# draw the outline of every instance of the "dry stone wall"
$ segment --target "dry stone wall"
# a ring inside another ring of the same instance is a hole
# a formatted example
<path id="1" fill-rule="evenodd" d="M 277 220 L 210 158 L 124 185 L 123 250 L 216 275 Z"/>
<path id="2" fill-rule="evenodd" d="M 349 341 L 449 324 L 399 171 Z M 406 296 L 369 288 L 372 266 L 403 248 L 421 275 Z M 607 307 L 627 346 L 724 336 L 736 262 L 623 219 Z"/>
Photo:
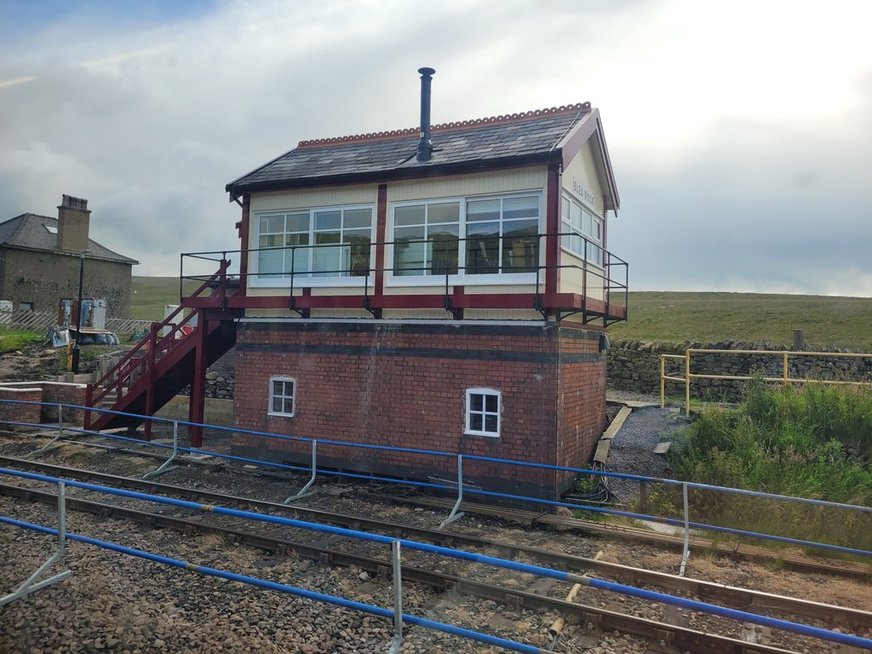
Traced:
<path id="1" fill-rule="evenodd" d="M 783 356 L 776 354 L 764 355 L 765 351 L 781 351 L 791 349 L 786 346 L 763 342 L 728 341 L 713 343 L 685 342 L 679 343 L 612 340 L 608 356 L 608 384 L 610 388 L 654 394 L 660 393 L 660 354 L 684 355 L 687 349 L 748 350 L 760 351 L 760 354 L 737 354 L 701 353 L 692 355 L 692 373 L 733 376 L 745 376 L 761 373 L 767 377 L 783 377 Z M 867 358 L 802 356 L 799 351 L 789 357 L 789 377 L 794 378 L 808 378 L 844 381 L 872 381 L 872 354 Z M 691 388 L 694 397 L 715 400 L 735 401 L 741 397 L 744 381 L 699 379 L 693 381 Z M 667 360 L 667 375 L 681 377 L 684 373 L 684 360 Z M 667 381 L 666 393 L 684 395 L 684 383 Z M 844 349 L 814 346 L 814 352 L 847 353 Z"/>

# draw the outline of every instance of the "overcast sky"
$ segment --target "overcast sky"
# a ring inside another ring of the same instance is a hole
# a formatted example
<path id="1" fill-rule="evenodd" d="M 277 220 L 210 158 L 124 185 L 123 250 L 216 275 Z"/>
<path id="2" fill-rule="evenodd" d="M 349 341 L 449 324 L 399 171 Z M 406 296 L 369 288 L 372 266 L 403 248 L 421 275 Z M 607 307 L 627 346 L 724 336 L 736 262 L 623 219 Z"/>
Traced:
<path id="1" fill-rule="evenodd" d="M 622 202 L 619 216 L 610 220 L 609 249 L 629 261 L 633 290 L 723 290 L 872 296 L 872 1 L 625 0 L 310 1 L 92 2 L 0 0 L 0 221 L 27 212 L 55 215 L 62 193 L 88 198 L 92 215 L 92 237 L 140 261 L 135 275 L 176 275 L 179 252 L 239 247 L 233 225 L 241 213 L 224 192 L 224 184 L 295 146 L 302 139 L 417 126 L 419 66 L 434 66 L 433 119 L 436 123 L 588 101 L 600 108 Z"/>

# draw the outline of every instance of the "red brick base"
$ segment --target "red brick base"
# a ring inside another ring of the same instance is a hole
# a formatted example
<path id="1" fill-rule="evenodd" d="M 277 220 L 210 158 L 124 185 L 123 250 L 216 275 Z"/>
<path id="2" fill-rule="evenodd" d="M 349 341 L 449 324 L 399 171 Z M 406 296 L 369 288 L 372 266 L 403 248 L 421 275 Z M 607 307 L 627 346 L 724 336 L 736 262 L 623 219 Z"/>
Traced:
<path id="1" fill-rule="evenodd" d="M 288 321 L 241 323 L 238 330 L 235 408 L 236 424 L 242 428 L 297 436 L 432 450 L 552 464 L 576 466 L 586 464 L 605 423 L 605 355 L 599 352 L 599 331 L 583 328 L 559 327 L 553 323 L 531 324 Z M 319 442 L 319 466 L 421 479 L 433 476 L 454 480 L 456 464 L 453 458 L 342 447 Z M 553 496 L 572 482 L 569 475 L 507 465 L 465 461 L 464 479 L 488 489 Z M 502 425 L 500 437 L 464 435 L 466 388 L 488 387 L 501 392 Z M 308 463 L 308 445 L 236 433 L 233 453 L 260 458 Z M 297 380 L 294 417 L 269 416 L 269 379 L 276 374 Z"/>

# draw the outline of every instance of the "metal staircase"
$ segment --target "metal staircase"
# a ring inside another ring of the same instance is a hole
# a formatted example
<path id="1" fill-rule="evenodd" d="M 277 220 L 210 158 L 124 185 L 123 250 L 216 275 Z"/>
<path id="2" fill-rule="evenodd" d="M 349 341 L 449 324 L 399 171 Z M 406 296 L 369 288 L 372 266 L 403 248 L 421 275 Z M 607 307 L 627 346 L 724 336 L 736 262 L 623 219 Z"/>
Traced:
<path id="1" fill-rule="evenodd" d="M 150 438 L 151 424 L 145 416 L 151 416 L 187 386 L 191 386 L 190 412 L 191 422 L 202 422 L 206 369 L 236 344 L 236 319 L 240 312 L 226 309 L 226 299 L 237 292 L 226 272 L 230 262 L 224 260 L 217 271 L 188 297 L 215 299 L 214 306 L 198 308 L 185 314 L 185 302 L 161 323 L 152 323 L 148 336 L 127 353 L 118 363 L 93 384 L 89 384 L 86 393 L 86 406 L 126 413 L 85 412 L 85 428 L 96 431 L 122 427 L 132 430 L 144 423 L 145 438 Z M 201 430 L 191 427 L 191 446 L 201 446 Z"/>

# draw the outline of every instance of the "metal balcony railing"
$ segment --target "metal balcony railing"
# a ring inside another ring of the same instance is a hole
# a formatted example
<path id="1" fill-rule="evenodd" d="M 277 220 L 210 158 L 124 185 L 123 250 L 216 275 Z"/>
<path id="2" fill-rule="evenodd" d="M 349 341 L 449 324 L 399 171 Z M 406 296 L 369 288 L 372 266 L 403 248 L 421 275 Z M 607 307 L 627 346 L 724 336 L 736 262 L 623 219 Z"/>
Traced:
<path id="1" fill-rule="evenodd" d="M 626 319 L 628 292 L 628 263 L 596 243 L 574 232 L 563 232 L 553 235 L 540 234 L 519 236 L 413 239 L 377 242 L 360 240 L 343 243 L 324 243 L 185 253 L 180 256 L 179 293 L 182 302 L 185 281 L 206 282 L 215 275 L 192 273 L 198 262 L 215 262 L 227 267 L 226 275 L 244 286 L 287 289 L 289 309 L 297 310 L 301 293 L 314 287 L 331 288 L 333 279 L 346 297 L 350 288 L 359 288 L 362 306 L 370 311 L 376 308 L 375 290 L 389 274 L 388 287 L 396 289 L 400 279 L 410 286 L 435 286 L 431 280 L 440 278 L 445 310 L 453 311 L 452 288 L 456 286 L 481 286 L 513 284 L 530 287 L 534 298 L 531 307 L 541 311 L 562 311 L 596 314 L 608 323 Z M 557 250 L 578 263 L 543 264 L 544 239 L 557 238 Z M 228 256 L 244 254 L 248 265 L 245 271 L 230 263 Z M 550 270 L 561 281 L 546 294 L 544 287 Z M 386 265 L 376 266 L 377 252 L 382 255 Z M 567 296 L 577 295 L 581 302 L 568 302 Z M 595 303 L 598 310 L 589 309 Z"/>

